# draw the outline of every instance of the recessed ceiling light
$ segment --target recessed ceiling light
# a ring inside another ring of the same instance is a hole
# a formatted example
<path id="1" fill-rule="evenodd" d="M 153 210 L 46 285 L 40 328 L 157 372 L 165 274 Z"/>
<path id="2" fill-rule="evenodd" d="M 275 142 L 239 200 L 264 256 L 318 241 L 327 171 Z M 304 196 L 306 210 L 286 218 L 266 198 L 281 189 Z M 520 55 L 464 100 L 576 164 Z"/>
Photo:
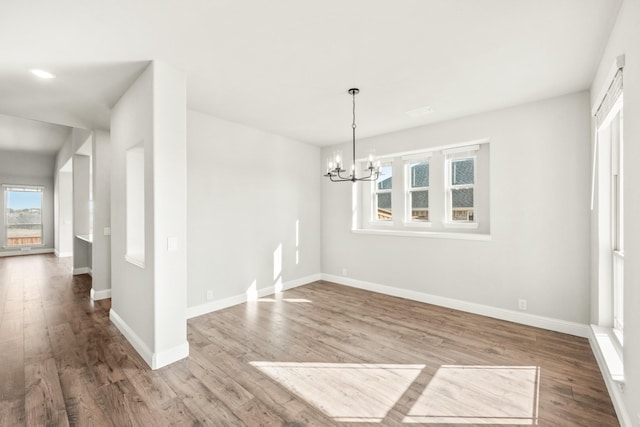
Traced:
<path id="1" fill-rule="evenodd" d="M 44 70 L 38 69 L 30 69 L 31 73 L 38 77 L 45 79 L 52 79 L 56 77 L 55 75 L 51 73 Z"/>
<path id="2" fill-rule="evenodd" d="M 433 113 L 433 108 L 429 106 L 424 106 L 419 108 L 418 108 L 405 112 L 409 117 L 416 118 L 424 116 Z"/>

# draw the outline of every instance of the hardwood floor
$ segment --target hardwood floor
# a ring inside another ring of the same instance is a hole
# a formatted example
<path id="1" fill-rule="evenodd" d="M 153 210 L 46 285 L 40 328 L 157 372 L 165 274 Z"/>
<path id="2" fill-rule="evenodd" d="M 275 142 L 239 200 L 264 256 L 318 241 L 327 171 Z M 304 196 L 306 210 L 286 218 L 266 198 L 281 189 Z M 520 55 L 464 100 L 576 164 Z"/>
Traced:
<path id="1" fill-rule="evenodd" d="M 108 319 L 109 301 L 90 302 L 90 276 L 70 276 L 70 260 L 47 255 L 0 258 L 0 425 L 5 426 L 151 426 L 174 425 L 320 426 L 339 425 L 481 425 L 494 424 L 560 426 L 568 425 L 601 426 L 619 425 L 588 342 L 580 338 L 322 282 L 315 283 L 189 320 L 190 358 L 152 372 Z"/>

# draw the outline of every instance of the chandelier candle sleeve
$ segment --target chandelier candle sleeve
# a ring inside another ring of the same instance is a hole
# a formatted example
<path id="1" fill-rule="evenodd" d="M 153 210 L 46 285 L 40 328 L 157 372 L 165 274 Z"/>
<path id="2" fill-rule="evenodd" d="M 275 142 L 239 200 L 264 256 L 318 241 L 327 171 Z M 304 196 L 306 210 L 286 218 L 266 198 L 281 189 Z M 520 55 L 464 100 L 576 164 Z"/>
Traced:
<path id="1" fill-rule="evenodd" d="M 344 172 L 342 160 L 342 156 L 340 151 L 334 153 L 334 160 L 329 159 L 327 165 L 327 172 L 324 176 L 328 177 L 333 182 L 340 182 L 373 181 L 377 180 L 380 175 L 380 162 L 373 163 L 373 155 L 370 154 L 365 171 L 366 175 L 359 177 L 356 176 L 356 158 L 355 135 L 356 131 L 355 114 L 355 95 L 359 94 L 359 89 L 353 88 L 348 90 L 348 92 L 352 97 L 353 112 L 352 131 L 352 162 L 350 175 L 346 176 L 343 175 Z"/>

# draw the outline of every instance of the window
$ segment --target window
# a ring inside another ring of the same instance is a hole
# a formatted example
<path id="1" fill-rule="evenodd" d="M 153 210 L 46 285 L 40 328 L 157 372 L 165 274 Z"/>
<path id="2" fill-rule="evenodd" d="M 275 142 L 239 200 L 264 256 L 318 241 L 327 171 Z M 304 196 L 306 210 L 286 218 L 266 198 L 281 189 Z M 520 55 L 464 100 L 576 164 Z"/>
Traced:
<path id="1" fill-rule="evenodd" d="M 475 157 L 465 157 L 467 158 L 447 159 L 448 168 L 447 199 L 447 220 L 453 222 L 474 222 L 474 196 L 475 174 Z"/>
<path id="2" fill-rule="evenodd" d="M 624 249 L 624 163 L 622 70 L 618 70 L 613 78 L 607 92 L 595 112 L 596 126 L 596 146 L 594 158 L 594 181 L 597 173 L 598 215 L 598 235 L 599 266 L 598 284 L 601 294 L 609 296 L 599 301 L 599 324 L 611 329 L 613 340 L 620 349 L 624 343 L 624 264 L 625 254 Z"/>
<path id="3" fill-rule="evenodd" d="M 10 247 L 40 245 L 44 245 L 43 236 L 42 209 L 43 187 L 35 186 L 19 186 L 3 185 L 4 189 L 5 211 L 5 243 L 6 247 Z"/>
<path id="4" fill-rule="evenodd" d="M 407 217 L 407 222 L 429 222 L 429 181 L 430 183 L 429 159 L 405 159 L 405 175 L 408 177 L 407 182 L 407 190 L 406 199 L 407 205 L 406 209 Z"/>
<path id="5" fill-rule="evenodd" d="M 381 174 L 375 183 L 374 201 L 375 211 L 375 220 L 382 221 L 392 221 L 392 164 L 382 164 L 380 170 Z"/>
<path id="6" fill-rule="evenodd" d="M 353 218 L 354 230 L 379 230 L 385 233 L 401 232 L 413 235 L 421 233 L 438 237 L 451 237 L 450 233 L 483 235 L 489 238 L 489 140 L 484 140 L 468 144 L 458 144 L 452 146 L 380 156 L 377 160 L 381 163 L 381 175 L 375 182 L 361 183 L 354 187 L 355 210 Z M 470 239 L 482 240 L 482 236 L 470 237 Z M 439 232 L 444 236 L 435 236 Z"/>

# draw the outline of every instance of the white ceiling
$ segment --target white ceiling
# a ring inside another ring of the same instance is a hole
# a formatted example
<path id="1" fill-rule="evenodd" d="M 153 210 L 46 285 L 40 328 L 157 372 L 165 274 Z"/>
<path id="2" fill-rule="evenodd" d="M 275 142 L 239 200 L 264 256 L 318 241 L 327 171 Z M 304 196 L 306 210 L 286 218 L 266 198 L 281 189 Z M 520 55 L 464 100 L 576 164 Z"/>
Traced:
<path id="1" fill-rule="evenodd" d="M 189 108 L 314 144 L 327 145 L 350 139 L 351 106 L 347 88 L 360 87 L 357 110 L 359 138 L 573 92 L 589 88 L 621 0 L 326 0 L 202 0 L 178 1 L 136 0 L 64 0 L 39 2 L 2 0 L 0 10 L 0 113 L 86 128 L 107 128 L 109 109 L 150 59 L 162 60 L 187 73 Z M 57 75 L 55 80 L 41 81 L 26 72 L 30 68 L 43 68 Z M 413 119 L 404 112 L 429 105 L 434 113 Z"/>

